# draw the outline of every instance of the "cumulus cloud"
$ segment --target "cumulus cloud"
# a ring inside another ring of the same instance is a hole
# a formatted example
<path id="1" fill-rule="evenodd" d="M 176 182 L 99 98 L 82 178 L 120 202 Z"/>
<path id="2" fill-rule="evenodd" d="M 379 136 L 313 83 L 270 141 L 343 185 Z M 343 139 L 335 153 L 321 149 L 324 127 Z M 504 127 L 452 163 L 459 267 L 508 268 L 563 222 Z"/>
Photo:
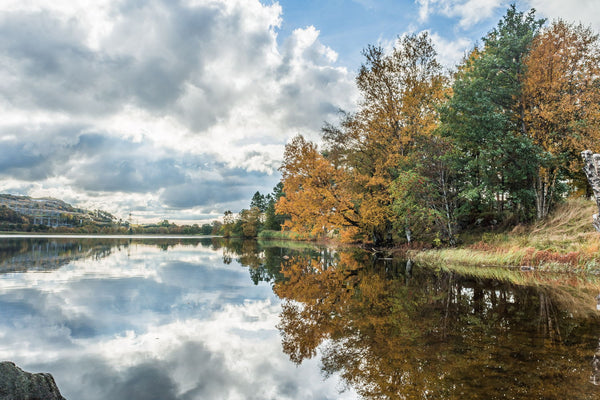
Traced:
<path id="1" fill-rule="evenodd" d="M 487 20 L 497 11 L 508 6 L 511 2 L 504 0 L 414 0 L 417 5 L 420 22 L 427 22 L 432 15 L 441 15 L 453 18 L 458 18 L 458 26 L 464 29 L 468 29 L 474 25 Z M 593 0 L 576 0 L 568 2 L 560 0 L 527 0 L 521 4 L 517 4 L 519 9 L 534 8 L 539 15 L 551 19 L 562 18 L 568 21 L 592 26 L 596 31 L 600 31 L 600 2 Z"/>
<path id="2" fill-rule="evenodd" d="M 497 24 L 495 13 L 507 7 L 510 3 L 504 0 L 414 0 L 418 7 L 419 21 L 424 24 L 433 16 L 444 16 L 450 18 L 457 18 L 460 30 L 454 29 L 454 33 L 441 35 L 433 29 L 427 29 L 432 31 L 431 36 L 438 52 L 439 59 L 442 64 L 451 68 L 459 62 L 464 54 L 471 49 L 477 37 L 467 37 L 466 33 L 472 33 L 473 27 L 483 21 L 487 24 L 489 30 Z M 558 0 L 528 0 L 522 4 L 518 5 L 518 9 L 526 11 L 530 8 L 534 8 L 538 17 L 544 17 L 550 20 L 561 18 L 567 21 L 591 26 L 595 31 L 600 31 L 600 2 L 592 0 L 578 0 L 568 3 Z"/>
<path id="3" fill-rule="evenodd" d="M 451 69 L 460 63 L 463 58 L 473 45 L 472 41 L 467 38 L 461 37 L 454 40 L 449 40 L 441 36 L 437 33 L 432 33 L 431 36 L 432 41 L 438 54 L 437 60 L 446 67 Z"/>
<path id="4" fill-rule="evenodd" d="M 336 65 L 337 54 L 319 41 L 319 31 L 310 26 L 293 31 L 289 37 L 278 38 L 282 10 L 278 3 L 266 5 L 256 0 L 167 1 L 161 0 L 142 2 L 133 0 L 57 2 L 7 0 L 0 8 L 0 163 L 0 190 L 20 188 L 21 194 L 70 195 L 71 199 L 124 215 L 130 209 L 146 207 L 158 214 L 178 215 L 176 210 L 217 210 L 224 199 L 236 209 L 243 207 L 255 190 L 271 189 L 277 181 L 275 172 L 281 159 L 285 142 L 296 133 L 315 134 L 325 120 L 332 119 L 339 107 L 350 108 L 356 95 L 349 71 Z"/>
<path id="5" fill-rule="evenodd" d="M 562 18 L 570 22 L 578 23 L 582 23 L 586 25 L 590 25 L 596 32 L 600 31 L 600 2 L 593 0 L 575 0 L 567 2 L 559 0 L 528 0 L 527 3 L 530 7 L 534 7 L 539 14 L 550 19 Z"/>
<path id="6" fill-rule="evenodd" d="M 440 14 L 449 17 L 455 17 L 459 18 L 459 26 L 463 28 L 467 28 L 491 17 L 497 9 L 507 4 L 506 0 L 415 0 L 419 7 L 419 20 L 423 22 L 427 21 L 430 16 L 434 14 Z"/>

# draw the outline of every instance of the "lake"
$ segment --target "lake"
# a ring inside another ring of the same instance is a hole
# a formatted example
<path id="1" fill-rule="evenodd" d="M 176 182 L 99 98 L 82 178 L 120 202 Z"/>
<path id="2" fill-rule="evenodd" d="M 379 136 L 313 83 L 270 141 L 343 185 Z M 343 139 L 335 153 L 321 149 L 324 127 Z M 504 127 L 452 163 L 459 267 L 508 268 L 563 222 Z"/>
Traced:
<path id="1" fill-rule="evenodd" d="M 67 400 L 210 399 L 600 399 L 600 314 L 596 297 L 600 292 L 600 278 L 483 268 L 475 271 L 449 266 L 427 268 L 404 261 L 378 260 L 359 250 L 342 251 L 297 243 L 172 238 L 0 237 L 0 360 L 11 360 L 28 372 L 50 372 Z"/>

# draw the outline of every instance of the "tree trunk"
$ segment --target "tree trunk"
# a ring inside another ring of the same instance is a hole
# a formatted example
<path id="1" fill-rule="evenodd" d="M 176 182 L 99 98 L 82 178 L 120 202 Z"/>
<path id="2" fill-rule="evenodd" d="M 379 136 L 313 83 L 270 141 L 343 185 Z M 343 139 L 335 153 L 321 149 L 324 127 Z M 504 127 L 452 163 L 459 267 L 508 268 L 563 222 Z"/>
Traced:
<path id="1" fill-rule="evenodd" d="M 599 168 L 600 154 L 592 154 L 591 150 L 586 150 L 581 153 L 584 163 L 583 171 L 585 172 L 586 176 L 594 194 L 594 195 L 598 209 L 598 213 L 594 214 L 592 223 L 595 229 L 600 233 L 600 223 L 598 216 L 600 213 L 600 181 Z"/>
<path id="2" fill-rule="evenodd" d="M 542 175 L 539 170 L 534 185 L 534 190 L 536 198 L 536 216 L 538 220 L 545 218 L 549 213 L 553 202 L 553 198 L 556 184 L 556 179 L 557 173 L 555 168 L 550 168 L 545 179 Z"/>

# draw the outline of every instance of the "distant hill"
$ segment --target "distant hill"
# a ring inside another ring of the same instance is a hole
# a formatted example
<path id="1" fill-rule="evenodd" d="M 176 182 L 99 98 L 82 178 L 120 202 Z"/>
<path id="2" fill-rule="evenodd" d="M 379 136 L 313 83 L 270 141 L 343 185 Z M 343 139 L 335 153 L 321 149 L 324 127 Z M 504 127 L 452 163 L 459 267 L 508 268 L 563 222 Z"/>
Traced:
<path id="1" fill-rule="evenodd" d="M 69 204 L 61 200 L 53 198 L 32 198 L 28 196 L 20 196 L 9 194 L 0 194 L 0 205 L 4 204 L 4 205 L 24 208 L 37 209 L 44 209 L 69 212 L 87 213 L 84 209 L 76 208 Z"/>
<path id="2" fill-rule="evenodd" d="M 148 234 L 201 235 L 220 235 L 222 224 L 218 221 L 214 221 L 210 224 L 206 223 L 201 226 L 197 224 L 189 225 L 178 225 L 165 220 L 157 224 L 134 225 L 128 221 L 119 219 L 108 212 L 99 209 L 91 210 L 76 207 L 64 201 L 53 198 L 34 198 L 27 196 L 20 196 L 9 194 L 0 194 L 0 231 L 7 232 L 48 232 L 62 234 Z"/>
<path id="3" fill-rule="evenodd" d="M 42 225 L 54 227 L 64 226 L 69 227 L 77 226 L 88 223 L 99 224 L 111 224 L 116 218 L 109 213 L 101 210 L 95 210 L 91 211 L 75 207 L 70 204 L 58 199 L 52 198 L 32 198 L 28 196 L 21 196 L 9 194 L 0 194 L 0 222 L 6 223 L 25 224 Z"/>

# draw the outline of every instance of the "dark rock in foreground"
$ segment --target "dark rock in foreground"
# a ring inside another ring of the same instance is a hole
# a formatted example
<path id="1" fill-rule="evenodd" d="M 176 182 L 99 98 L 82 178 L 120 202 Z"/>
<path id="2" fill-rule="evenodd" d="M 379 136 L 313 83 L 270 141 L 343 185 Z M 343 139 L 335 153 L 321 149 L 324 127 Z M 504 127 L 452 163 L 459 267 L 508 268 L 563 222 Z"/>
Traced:
<path id="1" fill-rule="evenodd" d="M 23 371 L 12 362 L 0 362 L 0 399 L 5 400 L 65 400 L 60 393 L 52 375 L 48 373 L 40 373 L 34 374 Z"/>

